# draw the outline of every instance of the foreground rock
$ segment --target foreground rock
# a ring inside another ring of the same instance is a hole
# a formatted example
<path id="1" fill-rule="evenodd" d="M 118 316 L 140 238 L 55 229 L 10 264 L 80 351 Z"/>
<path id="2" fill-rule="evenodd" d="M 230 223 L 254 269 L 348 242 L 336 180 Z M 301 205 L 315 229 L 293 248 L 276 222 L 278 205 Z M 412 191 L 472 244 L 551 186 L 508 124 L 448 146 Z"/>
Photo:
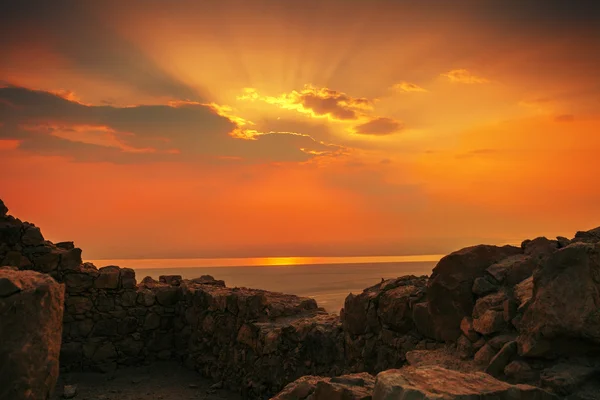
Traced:
<path id="1" fill-rule="evenodd" d="M 434 338 L 443 341 L 455 341 L 461 334 L 460 325 L 463 318 L 471 315 L 475 302 L 475 298 L 472 290 L 476 279 L 483 276 L 486 270 L 494 264 L 508 257 L 522 253 L 522 249 L 512 246 L 505 246 L 501 247 L 484 245 L 480 245 L 463 249 L 446 256 L 441 260 L 434 269 L 427 285 L 427 292 L 428 308 L 432 321 Z"/>
<path id="2" fill-rule="evenodd" d="M 600 353 L 600 243 L 575 243 L 555 252 L 541 269 L 537 270 L 533 279 L 533 296 L 530 304 L 521 321 L 521 334 L 518 340 L 520 354 L 525 356 L 548 357 L 595 353 Z"/>
<path id="3" fill-rule="evenodd" d="M 314 376 L 304 376 L 286 386 L 280 393 L 270 400 L 371 400 L 374 387 L 375 379 L 372 375 L 365 373 L 360 373 L 331 378 L 326 378 Z"/>
<path id="4" fill-rule="evenodd" d="M 17 271 L 11 268 L 0 268 L 0 399 L 22 400 L 44 400 L 50 397 L 54 389 L 59 371 L 59 356 L 61 341 L 64 292 L 64 285 L 58 283 L 49 276 L 31 271 Z"/>
<path id="5" fill-rule="evenodd" d="M 399 370 L 388 370 L 377 375 L 373 396 L 373 400 L 410 400 L 414 399 L 435 400 L 510 400 L 516 399 L 525 400 L 557 400 L 558 397 L 539 388 L 526 385 L 512 385 L 498 380 L 484 373 L 463 373 L 438 367 L 426 367 L 420 368 L 406 367 Z"/>

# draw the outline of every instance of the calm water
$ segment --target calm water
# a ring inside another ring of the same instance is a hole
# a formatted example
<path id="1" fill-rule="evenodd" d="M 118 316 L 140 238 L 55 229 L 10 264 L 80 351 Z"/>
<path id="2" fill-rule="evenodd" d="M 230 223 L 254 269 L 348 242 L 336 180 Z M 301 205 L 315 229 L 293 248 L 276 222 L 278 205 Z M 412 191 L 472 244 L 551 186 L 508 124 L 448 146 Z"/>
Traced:
<path id="1" fill-rule="evenodd" d="M 282 259 L 271 259 L 267 265 L 260 266 L 253 264 L 242 266 L 202 266 L 209 263 L 204 260 L 97 260 L 91 261 L 97 266 L 116 265 L 135 269 L 138 281 L 149 275 L 157 280 L 159 275 L 177 274 L 185 278 L 194 278 L 208 274 L 225 281 L 228 287 L 250 287 L 305 296 L 314 298 L 320 306 L 331 312 L 338 313 L 343 306 L 345 297 L 350 293 L 360 293 L 365 288 L 380 282 L 381 278 L 388 279 L 410 274 L 417 275 L 429 275 L 438 260 L 437 256 L 423 256 L 419 259 L 429 258 L 429 261 L 406 261 L 406 257 L 395 257 L 402 261 L 388 262 L 361 262 L 363 258 L 344 259 L 345 263 L 316 263 L 324 259 L 310 259 L 311 263 L 302 265 L 286 265 Z M 331 261 L 330 257 L 325 261 Z"/>

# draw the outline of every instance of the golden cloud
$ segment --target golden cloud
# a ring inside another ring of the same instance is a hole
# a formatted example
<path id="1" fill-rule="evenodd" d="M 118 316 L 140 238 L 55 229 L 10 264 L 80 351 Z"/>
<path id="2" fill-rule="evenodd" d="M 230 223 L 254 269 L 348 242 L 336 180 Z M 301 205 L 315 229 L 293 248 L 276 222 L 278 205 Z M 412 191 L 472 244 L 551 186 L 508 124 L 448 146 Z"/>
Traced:
<path id="1" fill-rule="evenodd" d="M 474 75 L 469 71 L 465 69 L 456 69 L 440 75 L 448 78 L 452 82 L 456 83 L 473 84 L 477 84 L 488 83 L 489 81 L 488 79 Z"/>
<path id="2" fill-rule="evenodd" d="M 237 97 L 238 100 L 255 101 L 262 101 L 269 104 L 275 105 L 283 109 L 294 110 L 311 116 L 317 118 L 325 118 L 338 121 L 356 120 L 372 109 L 372 101 L 365 98 L 354 98 L 344 93 L 326 88 L 316 88 L 310 85 L 305 85 L 304 89 L 300 91 L 294 90 L 288 93 L 284 93 L 278 96 L 269 96 L 261 95 L 255 88 L 245 88 L 243 95 Z"/>
<path id="3" fill-rule="evenodd" d="M 393 89 L 400 92 L 427 92 L 429 91 L 413 83 L 405 82 L 401 82 L 392 86 Z"/>

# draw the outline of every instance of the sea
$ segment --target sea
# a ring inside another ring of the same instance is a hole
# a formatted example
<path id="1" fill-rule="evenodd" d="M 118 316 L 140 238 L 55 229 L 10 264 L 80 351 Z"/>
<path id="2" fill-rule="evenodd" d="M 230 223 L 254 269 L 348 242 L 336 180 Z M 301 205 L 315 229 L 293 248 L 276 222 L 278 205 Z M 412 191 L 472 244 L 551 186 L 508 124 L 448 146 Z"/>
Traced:
<path id="1" fill-rule="evenodd" d="M 147 276 L 157 279 L 161 275 L 181 275 L 185 280 L 211 274 L 215 279 L 225 280 L 227 287 L 241 287 L 254 288 L 314 298 L 318 304 L 329 312 L 338 314 L 344 303 L 345 299 L 349 293 L 359 294 L 367 287 L 377 284 L 383 279 L 388 279 L 406 275 L 429 275 L 442 255 L 426 255 L 422 256 L 346 257 L 285 257 L 218 259 L 152 259 L 88 260 L 98 267 L 113 265 L 135 269 L 138 282 Z"/>

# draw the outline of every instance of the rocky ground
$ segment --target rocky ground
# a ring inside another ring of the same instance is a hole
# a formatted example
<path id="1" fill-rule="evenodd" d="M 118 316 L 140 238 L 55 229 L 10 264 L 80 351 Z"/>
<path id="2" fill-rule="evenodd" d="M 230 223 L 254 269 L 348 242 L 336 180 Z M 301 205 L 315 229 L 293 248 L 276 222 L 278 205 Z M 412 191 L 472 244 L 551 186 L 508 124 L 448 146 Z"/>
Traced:
<path id="1" fill-rule="evenodd" d="M 110 374 L 90 372 L 67 373 L 60 377 L 52 400 L 64 399 L 65 385 L 76 387 L 76 392 L 73 398 L 77 400 L 237 400 L 241 399 L 240 395 L 215 386 L 212 381 L 203 378 L 197 373 L 186 368 L 175 362 L 158 362 L 149 366 L 124 368 L 115 373 Z M 66 392 L 70 391 L 68 386 Z"/>

